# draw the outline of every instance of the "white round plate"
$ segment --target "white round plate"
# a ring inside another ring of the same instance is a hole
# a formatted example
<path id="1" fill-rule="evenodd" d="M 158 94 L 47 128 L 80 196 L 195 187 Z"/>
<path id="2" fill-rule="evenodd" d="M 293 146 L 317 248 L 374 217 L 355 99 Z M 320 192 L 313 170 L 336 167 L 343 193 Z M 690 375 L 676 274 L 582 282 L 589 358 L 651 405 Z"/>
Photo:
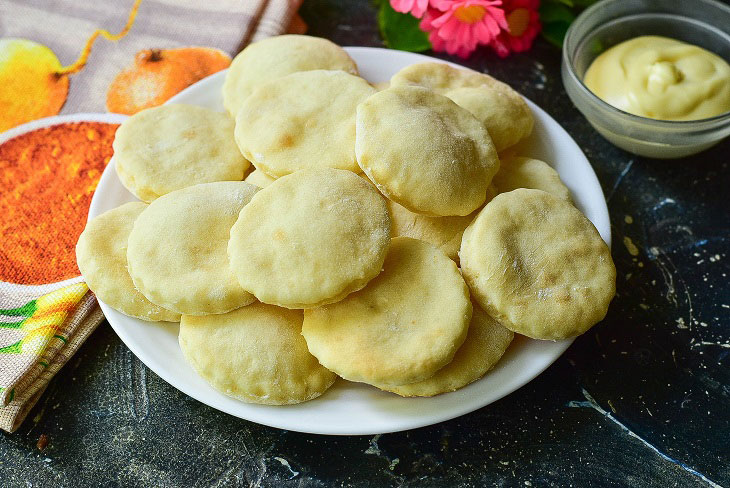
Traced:
<path id="1" fill-rule="evenodd" d="M 562 354 L 572 341 L 541 341 L 518 337 L 495 368 L 483 378 L 458 391 L 429 398 L 401 398 L 366 385 L 338 380 L 333 387 L 322 396 L 312 401 L 292 406 L 265 406 L 244 403 L 219 393 L 202 380 L 184 360 L 177 341 L 178 324 L 152 324 L 128 317 L 101 303 L 102 309 L 112 327 L 129 348 L 153 371 L 166 381 L 188 395 L 212 407 L 243 419 L 283 429 L 317 434 L 360 435 L 393 432 L 430 425 L 468 413 L 496 401 L 527 383 L 542 372 Z M 540 108 L 528 101 L 535 116 L 535 126 L 532 136 L 520 146 L 520 154 L 551 162 L 571 191 L 577 206 L 595 225 L 606 242 L 610 242 L 610 228 L 608 212 L 599 182 L 583 152 L 559 124 Z M 372 82 L 385 82 L 399 70 L 411 64 L 427 61 L 439 61 L 422 55 L 376 48 L 352 47 L 346 49 L 357 63 L 363 77 Z M 112 159 L 102 176 L 91 204 L 89 219 L 133 199 L 117 178 Z M 193 85 L 171 99 L 168 103 L 186 103 L 223 111 L 221 90 L 226 72 L 219 72 Z"/>

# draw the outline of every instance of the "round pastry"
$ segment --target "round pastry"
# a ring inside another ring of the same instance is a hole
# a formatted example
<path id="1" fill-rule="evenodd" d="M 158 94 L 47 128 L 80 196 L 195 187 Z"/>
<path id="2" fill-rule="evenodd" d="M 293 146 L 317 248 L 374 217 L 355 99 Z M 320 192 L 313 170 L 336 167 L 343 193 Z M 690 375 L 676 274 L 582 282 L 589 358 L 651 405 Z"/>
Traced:
<path id="1" fill-rule="evenodd" d="M 495 366 L 507 349 L 514 336 L 512 332 L 501 325 L 492 318 L 478 306 L 474 305 L 472 318 L 466 339 L 456 353 L 452 361 L 436 372 L 434 376 L 420 382 L 394 387 L 382 386 L 381 389 L 392 392 L 404 397 L 428 397 L 457 390 L 479 379 Z"/>
<path id="2" fill-rule="evenodd" d="M 556 170 L 546 163 L 540 160 L 526 157 L 511 157 L 501 160 L 500 169 L 492 181 L 499 193 L 504 193 L 519 188 L 529 188 L 543 190 L 567 201 L 572 202 L 570 192 L 561 179 Z"/>
<path id="3" fill-rule="evenodd" d="M 346 379 L 376 385 L 401 385 L 425 380 L 449 363 L 465 339 L 472 314 L 469 292 L 454 262 L 432 245 L 422 241 L 405 237 L 393 238 L 381 273 L 363 289 L 336 303 L 305 311 L 302 333 L 312 354 L 327 368 Z"/>
<path id="4" fill-rule="evenodd" d="M 465 69 L 456 68 L 443 63 L 427 62 L 407 66 L 391 78 L 391 86 L 404 85 L 415 85 L 424 86 L 448 97 L 470 112 L 485 125 L 498 152 L 500 152 L 530 135 L 534 124 L 534 119 L 531 111 L 522 96 L 508 85 L 488 75 Z"/>
<path id="5" fill-rule="evenodd" d="M 301 35 L 284 35 L 269 38 L 250 44 L 234 58 L 226 74 L 222 92 L 224 106 L 234 118 L 243 102 L 257 86 L 271 80 L 297 72 L 322 69 L 327 70 L 342 70 L 351 74 L 358 74 L 356 64 L 341 47 L 325 39 Z"/>
<path id="6" fill-rule="evenodd" d="M 242 104 L 236 119 L 235 139 L 242 154 L 251 160 L 257 168 L 274 177 L 279 177 L 304 168 L 327 167 L 359 171 L 355 158 L 355 111 L 358 104 L 376 91 L 362 78 L 340 71 L 313 70 L 294 73 L 259 86 Z"/>
<path id="7" fill-rule="evenodd" d="M 234 122 L 229 116 L 203 108 L 189 105 L 173 104 L 143 110 L 125 120 L 117 130 L 113 144 L 115 167 L 120 180 L 129 191 L 143 201 L 150 202 L 165 194 L 194 184 L 221 181 L 241 181 L 250 164 L 240 153 L 233 139 Z"/>
<path id="8" fill-rule="evenodd" d="M 278 179 L 260 191 L 242 211 L 231 231 L 228 249 L 232 269 L 242 287 L 250 292 L 263 302 L 290 308 L 308 308 L 343 299 L 347 294 L 360 289 L 380 272 L 390 241 L 390 221 L 385 201 L 373 186 L 353 172 L 328 168 L 302 170 Z"/>
<path id="9" fill-rule="evenodd" d="M 559 340 L 582 334 L 605 316 L 609 304 L 615 293 L 616 272 L 609 249 L 591 222 L 570 203 L 541 190 L 529 189 L 519 189 L 496 196 L 482 211 L 464 233 L 460 253 L 462 272 L 477 302 L 493 317 L 510 330 L 537 339 Z"/>
<path id="10" fill-rule="evenodd" d="M 422 240 L 432 244 L 441 250 L 450 258 L 458 263 L 458 252 L 460 248 L 462 236 L 465 229 L 474 219 L 478 213 L 479 209 L 466 216 L 432 217 L 415 213 L 393 201 L 387 200 L 392 224 L 391 237 L 404 236 Z M 488 189 L 487 202 L 497 193 L 491 185 Z"/>
<path id="11" fill-rule="evenodd" d="M 140 213 L 147 208 L 147 204 L 140 202 L 130 202 L 102 214 L 89 221 L 79 238 L 76 248 L 77 263 L 86 283 L 99 299 L 115 309 L 129 316 L 148 321 L 180 321 L 180 314 L 172 312 L 150 302 L 136 289 L 127 270 L 127 242 L 134 223 Z"/>
<path id="12" fill-rule="evenodd" d="M 241 181 L 237 182 L 221 182 L 200 184 L 172 192 L 157 199 L 139 215 L 130 234 L 127 255 L 129 272 L 137 289 L 152 302 L 181 314 L 196 315 L 224 313 L 252 302 L 255 298 L 241 287 L 230 269 L 226 249 L 230 231 L 242 208 L 250 201 L 258 188 Z"/>
<path id="13" fill-rule="evenodd" d="M 488 186 L 499 167 L 499 159 L 486 129 L 470 113 L 447 98 L 423 87 L 413 86 L 396 86 L 376 93 L 357 107 L 356 155 L 358 163 L 371 181 L 375 183 L 383 194 L 413 212 L 434 216 L 468 215 L 484 203 Z"/>
<path id="14" fill-rule="evenodd" d="M 214 388 L 229 396 L 251 403 L 274 405 L 283 405 L 299 403 L 318 397 L 332 385 L 337 377 L 318 363 L 316 358 L 309 353 L 301 333 L 302 323 L 302 311 L 285 309 L 260 303 L 255 303 L 224 314 L 201 316 L 183 316 L 180 324 L 179 341 L 184 356 L 200 376 Z"/>
<path id="15" fill-rule="evenodd" d="M 244 180 L 246 182 L 256 186 L 260 188 L 264 188 L 274 181 L 276 180 L 262 171 L 258 169 L 254 169 Z"/>

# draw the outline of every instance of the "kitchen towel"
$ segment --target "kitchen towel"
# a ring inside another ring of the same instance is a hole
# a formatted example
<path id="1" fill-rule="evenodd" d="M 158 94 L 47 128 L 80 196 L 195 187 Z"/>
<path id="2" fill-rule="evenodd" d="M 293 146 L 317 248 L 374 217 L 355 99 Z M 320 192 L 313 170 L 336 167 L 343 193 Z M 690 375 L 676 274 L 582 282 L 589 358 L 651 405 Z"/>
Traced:
<path id="1" fill-rule="evenodd" d="M 188 85 L 229 65 L 231 57 L 252 41 L 287 32 L 303 33 L 305 26 L 296 15 L 301 0 L 217 0 L 211 3 L 192 0 L 111 0 L 90 2 L 71 0 L 0 0 L 0 132 L 0 150 L 0 391 L 0 428 L 9 432 L 16 430 L 58 371 L 104 318 L 95 298 L 83 281 L 76 266 L 74 245 L 86 221 L 89 201 L 109 157 L 116 124 L 67 122 L 28 133 L 21 124 L 50 115 L 110 111 L 130 114 L 148 106 L 160 104 Z"/>

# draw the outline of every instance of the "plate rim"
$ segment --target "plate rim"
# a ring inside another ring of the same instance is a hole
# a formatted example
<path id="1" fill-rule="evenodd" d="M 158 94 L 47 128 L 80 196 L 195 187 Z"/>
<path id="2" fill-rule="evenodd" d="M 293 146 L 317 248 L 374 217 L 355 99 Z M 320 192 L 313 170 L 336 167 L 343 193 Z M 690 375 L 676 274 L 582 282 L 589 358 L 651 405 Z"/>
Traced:
<path id="1" fill-rule="evenodd" d="M 328 435 L 369 435 L 403 431 L 427 426 L 450 420 L 477 410 L 501 399 L 527 384 L 540 375 L 558 359 L 573 342 L 575 338 L 552 343 L 554 357 L 539 368 L 534 369 L 525 381 L 511 384 L 488 402 L 476 406 L 465 402 L 438 416 L 423 418 L 418 415 L 400 418 L 398 427 L 384 430 L 364 427 L 357 424 L 346 431 L 338 428 L 332 428 L 325 422 L 315 427 L 296 425 L 290 422 L 272 421 L 275 415 L 261 415 L 255 414 L 244 417 L 233 408 L 217 404 L 213 405 L 202 393 L 178 380 L 164 369 L 151 366 L 149 363 L 156 363 L 157 358 L 149 357 L 138 348 L 137 342 L 123 324 L 108 318 L 120 313 L 99 300 L 101 308 L 115 332 L 130 350 L 152 371 L 167 383 L 188 396 L 210 407 L 241 419 L 276 428 L 311 434 Z M 581 155 L 590 170 L 588 174 L 592 185 L 603 204 L 594 224 L 610 247 L 611 243 L 611 232 L 609 215 L 604 195 L 596 174 L 586 155 L 566 130 L 552 117 L 535 103 L 523 96 L 532 110 L 552 121 L 567 139 L 567 143 L 572 145 L 571 151 Z M 408 65 L 424 61 L 431 62 L 440 62 L 462 69 L 470 69 L 455 63 L 419 54 L 380 48 L 356 46 L 343 48 L 356 58 L 358 52 L 364 55 L 383 54 L 396 57 L 407 58 Z M 173 104 L 185 99 L 190 92 L 203 89 L 207 86 L 219 83 L 218 79 L 224 77 L 227 70 L 222 70 L 188 87 L 167 101 L 166 104 Z M 89 219 L 98 214 L 95 203 L 97 201 L 95 192 L 89 211 Z M 108 172 L 113 172 L 113 157 L 100 180 L 99 187 Z M 274 409 L 287 407 L 266 406 Z M 452 392 L 443 395 L 452 395 L 459 392 Z M 607 235 L 600 231 L 607 230 Z"/>

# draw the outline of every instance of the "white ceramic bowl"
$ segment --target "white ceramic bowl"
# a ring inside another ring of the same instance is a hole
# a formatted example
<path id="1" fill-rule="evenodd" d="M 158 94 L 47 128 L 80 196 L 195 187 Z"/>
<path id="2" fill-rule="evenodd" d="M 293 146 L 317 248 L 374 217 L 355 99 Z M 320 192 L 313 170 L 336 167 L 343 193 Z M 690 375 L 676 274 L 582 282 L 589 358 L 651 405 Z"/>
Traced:
<path id="1" fill-rule="evenodd" d="M 595 4 L 579 15 L 567 32 L 563 46 L 562 65 L 562 78 L 567 93 L 575 105 L 598 132 L 615 145 L 630 152 L 647 157 L 666 159 L 685 157 L 702 151 L 716 144 L 730 134 L 730 112 L 712 118 L 690 121 L 669 121 L 652 119 L 627 113 L 605 102 L 588 89 L 582 81 L 589 66 L 598 55 L 616 44 L 641 35 L 657 35 L 673 38 L 699 46 L 716 53 L 730 63 L 730 7 L 712 0 L 605 0 Z"/>

